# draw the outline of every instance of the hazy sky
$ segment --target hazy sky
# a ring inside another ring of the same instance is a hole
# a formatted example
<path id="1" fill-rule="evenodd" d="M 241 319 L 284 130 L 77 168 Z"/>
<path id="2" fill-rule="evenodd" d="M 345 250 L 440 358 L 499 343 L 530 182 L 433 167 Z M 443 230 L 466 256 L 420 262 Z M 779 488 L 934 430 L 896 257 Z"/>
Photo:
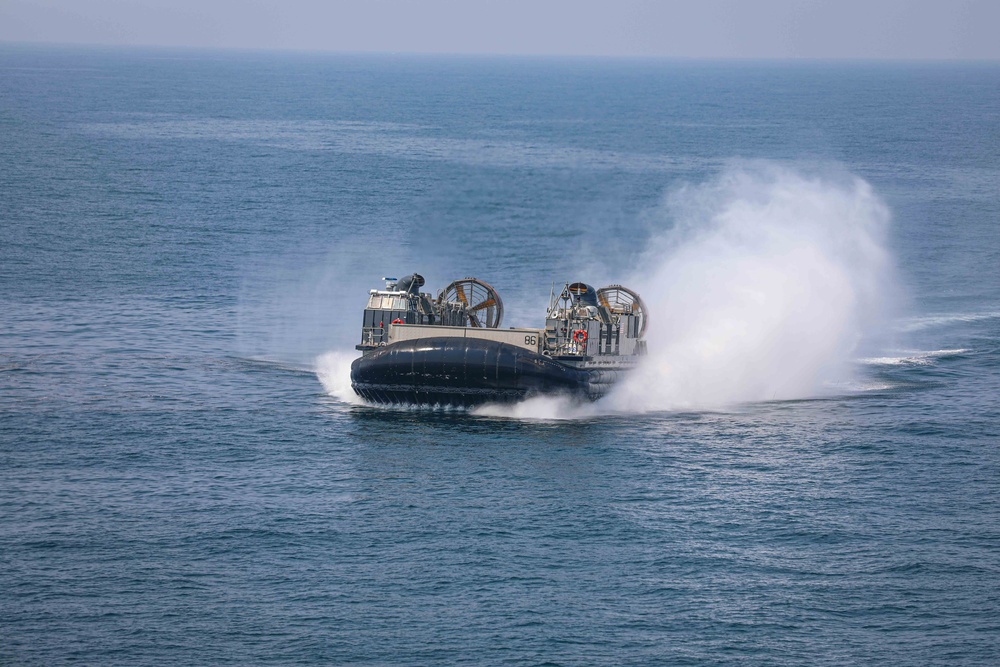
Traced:
<path id="1" fill-rule="evenodd" d="M 861 58 L 1000 59 L 1000 0 L 632 0 L 0 0 L 0 41 L 381 52 L 600 55 L 745 58 Z"/>

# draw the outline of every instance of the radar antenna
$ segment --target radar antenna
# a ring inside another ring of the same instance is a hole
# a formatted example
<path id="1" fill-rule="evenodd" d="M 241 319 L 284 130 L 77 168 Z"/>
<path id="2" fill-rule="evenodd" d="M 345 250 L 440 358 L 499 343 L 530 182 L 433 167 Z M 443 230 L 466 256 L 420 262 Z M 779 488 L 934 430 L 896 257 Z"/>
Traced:
<path id="1" fill-rule="evenodd" d="M 648 322 L 648 310 L 637 293 L 630 289 L 617 284 L 600 288 L 597 292 L 597 301 L 614 315 L 635 315 L 639 317 L 638 336 L 640 338 L 644 335 Z"/>
<path id="2" fill-rule="evenodd" d="M 494 288 L 483 281 L 470 277 L 454 281 L 441 291 L 437 300 L 438 304 L 445 302 L 460 302 L 465 307 L 471 327 L 483 328 L 498 328 L 501 322 L 503 313 L 502 301 Z"/>

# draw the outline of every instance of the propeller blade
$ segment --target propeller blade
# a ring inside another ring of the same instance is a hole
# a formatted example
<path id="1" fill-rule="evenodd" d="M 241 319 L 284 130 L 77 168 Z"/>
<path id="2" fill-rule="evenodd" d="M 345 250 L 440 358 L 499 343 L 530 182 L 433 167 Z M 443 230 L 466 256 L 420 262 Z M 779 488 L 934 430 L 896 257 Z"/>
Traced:
<path id="1" fill-rule="evenodd" d="M 472 307 L 470 310 L 478 312 L 484 308 L 494 307 L 496 303 L 494 298 L 491 297 L 486 300 Z"/>

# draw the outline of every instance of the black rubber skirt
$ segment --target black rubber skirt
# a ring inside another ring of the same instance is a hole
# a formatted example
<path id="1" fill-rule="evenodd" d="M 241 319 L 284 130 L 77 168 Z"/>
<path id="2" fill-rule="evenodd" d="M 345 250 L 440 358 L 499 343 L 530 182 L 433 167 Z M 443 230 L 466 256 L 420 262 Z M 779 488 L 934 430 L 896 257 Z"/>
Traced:
<path id="1" fill-rule="evenodd" d="M 365 400 L 376 403 L 467 406 L 496 402 L 515 402 L 534 395 L 547 394 L 566 394 L 583 399 L 595 400 L 605 393 L 618 374 L 613 371 L 593 371 L 577 369 L 528 350 L 508 344 L 474 338 L 434 337 L 394 343 L 369 353 L 353 362 L 351 371 L 352 387 Z"/>

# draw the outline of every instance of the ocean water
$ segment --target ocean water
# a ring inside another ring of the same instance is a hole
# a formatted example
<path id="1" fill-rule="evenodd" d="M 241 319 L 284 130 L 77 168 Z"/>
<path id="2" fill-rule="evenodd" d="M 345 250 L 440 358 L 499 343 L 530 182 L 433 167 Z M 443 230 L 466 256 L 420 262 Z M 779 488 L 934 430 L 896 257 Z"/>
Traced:
<path id="1" fill-rule="evenodd" d="M 752 63 L 278 54 L 49 48 L 0 45 L 0 664 L 537 664 L 984 665 L 1000 656 L 1000 69 L 988 64 Z M 538 326 L 553 281 L 624 282 L 650 304 L 650 363 L 610 400 L 582 408 L 551 400 L 474 412 L 357 405 L 344 385 L 368 288 L 416 270 L 433 290 L 468 274 L 490 281 L 506 300 L 505 325 Z"/>

